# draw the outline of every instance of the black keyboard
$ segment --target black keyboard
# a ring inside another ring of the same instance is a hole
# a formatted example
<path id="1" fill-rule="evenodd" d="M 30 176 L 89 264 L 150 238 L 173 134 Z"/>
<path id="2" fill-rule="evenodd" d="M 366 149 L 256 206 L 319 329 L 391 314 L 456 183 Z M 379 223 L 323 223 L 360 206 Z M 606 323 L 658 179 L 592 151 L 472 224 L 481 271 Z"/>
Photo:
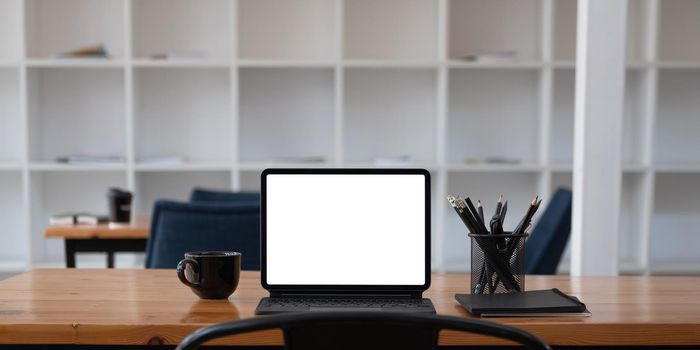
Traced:
<path id="1" fill-rule="evenodd" d="M 362 297 L 345 298 L 337 297 L 277 297 L 273 298 L 263 298 L 258 306 L 256 310 L 256 314 L 265 314 L 289 312 L 320 311 L 384 311 L 407 312 L 421 312 L 435 313 L 434 307 L 429 299 L 404 298 Z"/>

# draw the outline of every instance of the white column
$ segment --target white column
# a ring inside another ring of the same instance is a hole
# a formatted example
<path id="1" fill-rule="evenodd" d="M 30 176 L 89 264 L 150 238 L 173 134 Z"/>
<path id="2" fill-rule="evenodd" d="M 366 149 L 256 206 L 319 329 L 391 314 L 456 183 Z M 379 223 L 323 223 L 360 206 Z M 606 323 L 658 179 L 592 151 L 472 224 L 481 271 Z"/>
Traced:
<path id="1" fill-rule="evenodd" d="M 618 275 L 618 236 L 622 170 L 621 166 L 622 154 L 621 146 L 624 94 L 627 0 L 579 0 L 578 5 L 574 151 L 573 185 L 572 250 L 571 275 Z"/>

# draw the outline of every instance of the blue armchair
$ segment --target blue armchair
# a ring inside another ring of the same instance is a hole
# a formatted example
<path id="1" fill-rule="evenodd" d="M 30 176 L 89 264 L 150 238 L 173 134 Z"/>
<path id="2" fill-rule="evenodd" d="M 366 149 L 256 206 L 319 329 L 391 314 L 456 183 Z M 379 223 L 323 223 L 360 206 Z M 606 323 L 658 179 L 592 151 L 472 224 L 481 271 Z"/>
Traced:
<path id="1" fill-rule="evenodd" d="M 194 188 L 190 195 L 190 202 L 201 202 L 224 203 L 238 203 L 243 202 L 256 203 L 260 202 L 260 192 L 233 192 L 212 190 L 201 188 Z"/>
<path id="2" fill-rule="evenodd" d="M 242 252 L 242 262 L 241 266 L 243 270 L 260 270 L 260 264 L 260 208 L 258 203 L 232 203 L 228 204 L 199 202 L 186 203 L 164 200 L 160 200 L 154 205 L 150 232 L 146 250 L 146 268 L 175 268 L 185 252 L 211 250 L 226 250 Z"/>
<path id="3" fill-rule="evenodd" d="M 571 190 L 559 188 L 555 193 L 552 199 L 526 242 L 526 274 L 543 274 L 548 275 L 555 274 L 570 235 L 571 228 L 572 194 Z"/>

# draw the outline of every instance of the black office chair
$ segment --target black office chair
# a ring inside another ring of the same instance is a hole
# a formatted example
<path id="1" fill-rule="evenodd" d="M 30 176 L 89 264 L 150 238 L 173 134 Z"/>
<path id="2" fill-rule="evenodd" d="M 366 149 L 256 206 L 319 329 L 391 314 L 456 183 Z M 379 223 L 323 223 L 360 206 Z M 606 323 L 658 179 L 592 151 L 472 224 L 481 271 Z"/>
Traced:
<path id="1" fill-rule="evenodd" d="M 551 349 L 534 335 L 513 327 L 480 320 L 437 315 L 393 313 L 387 312 L 323 312 L 321 313 L 308 313 L 286 314 L 245 319 L 201 328 L 188 336 L 178 345 L 177 350 L 194 350 L 207 341 L 225 336 L 272 329 L 281 329 L 284 335 L 285 349 L 290 350 L 298 349 L 309 350 L 345 350 L 400 349 L 404 350 L 419 349 L 436 349 L 440 330 L 454 330 L 491 336 L 512 341 L 522 345 L 529 349 Z"/>

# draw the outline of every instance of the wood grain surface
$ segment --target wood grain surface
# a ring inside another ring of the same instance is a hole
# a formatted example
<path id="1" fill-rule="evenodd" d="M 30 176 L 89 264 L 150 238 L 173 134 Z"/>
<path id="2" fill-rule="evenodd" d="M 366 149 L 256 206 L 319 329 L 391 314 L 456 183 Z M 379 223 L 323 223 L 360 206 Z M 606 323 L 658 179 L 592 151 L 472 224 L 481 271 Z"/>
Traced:
<path id="1" fill-rule="evenodd" d="M 144 239 L 148 238 L 150 219 L 150 215 L 136 216 L 132 222 L 127 224 L 110 224 L 88 225 L 50 225 L 45 230 L 43 235 L 47 238 L 91 239 L 93 238 L 110 239 Z"/>
<path id="2" fill-rule="evenodd" d="M 260 298 L 268 294 L 260 287 L 259 272 L 243 272 L 238 289 L 227 301 L 201 301 L 186 287 L 180 284 L 174 270 L 74 269 L 38 269 L 0 282 L 0 344 L 106 344 L 121 345 L 176 344 L 186 335 L 198 328 L 210 324 L 254 316 L 254 310 Z M 489 320 L 523 328 L 534 333 L 551 345 L 700 345 L 700 277 L 600 277 L 526 276 L 527 290 L 551 288 L 555 287 L 582 299 L 594 316 L 589 317 L 514 318 L 493 318 Z M 432 299 L 439 314 L 472 317 L 455 302 L 454 294 L 468 291 L 468 275 L 435 274 L 426 296 Z M 246 345 L 267 345 L 282 344 L 281 335 L 278 330 L 222 339 L 211 344 Z M 499 340 L 465 333 L 443 332 L 440 341 L 442 345 L 506 344 Z"/>

